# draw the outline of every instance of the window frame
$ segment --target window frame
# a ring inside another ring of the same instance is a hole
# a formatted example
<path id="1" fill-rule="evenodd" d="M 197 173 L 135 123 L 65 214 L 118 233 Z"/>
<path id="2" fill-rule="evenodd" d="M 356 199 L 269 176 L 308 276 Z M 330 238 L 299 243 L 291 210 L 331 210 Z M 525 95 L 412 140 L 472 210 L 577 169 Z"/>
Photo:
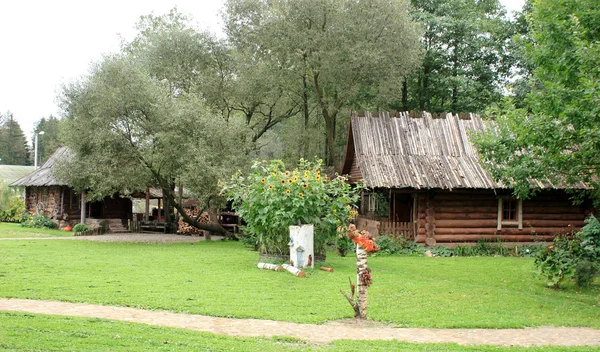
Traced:
<path id="1" fill-rule="evenodd" d="M 502 230 L 503 226 L 508 226 L 512 227 L 516 226 L 519 230 L 523 230 L 523 213 L 522 200 L 511 197 L 505 196 L 507 197 L 498 197 L 497 230 Z M 516 202 L 516 220 L 504 220 L 504 206 L 505 200 L 512 201 Z"/>

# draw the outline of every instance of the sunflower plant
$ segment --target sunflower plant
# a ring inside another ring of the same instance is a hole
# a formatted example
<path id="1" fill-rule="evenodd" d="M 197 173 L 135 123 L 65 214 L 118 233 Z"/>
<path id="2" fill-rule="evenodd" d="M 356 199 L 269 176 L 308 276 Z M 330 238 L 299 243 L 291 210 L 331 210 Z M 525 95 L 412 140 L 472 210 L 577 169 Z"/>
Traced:
<path id="1" fill-rule="evenodd" d="M 288 171 L 281 160 L 255 162 L 247 176 L 239 172 L 234 174 L 229 182 L 223 186 L 223 192 L 232 202 L 234 210 L 242 217 L 246 224 L 242 229 L 245 234 L 254 238 L 261 253 L 274 254 L 284 254 L 289 253 L 288 243 L 289 239 L 289 226 L 301 224 L 313 224 L 315 228 L 315 254 L 325 254 L 325 247 L 328 240 L 334 240 L 338 228 L 344 226 L 358 214 L 354 207 L 359 199 L 359 187 L 352 186 L 346 182 L 346 178 L 338 175 L 332 178 L 322 173 L 322 160 L 311 162 L 300 158 L 297 168 Z"/>

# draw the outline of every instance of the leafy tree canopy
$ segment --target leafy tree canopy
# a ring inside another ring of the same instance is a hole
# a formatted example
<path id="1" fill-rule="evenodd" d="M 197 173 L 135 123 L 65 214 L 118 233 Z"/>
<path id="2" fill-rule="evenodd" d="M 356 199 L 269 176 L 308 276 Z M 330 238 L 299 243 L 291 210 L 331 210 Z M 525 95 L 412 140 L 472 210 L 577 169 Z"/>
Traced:
<path id="1" fill-rule="evenodd" d="M 1 163 L 7 165 L 29 165 L 29 150 L 25 136 L 18 122 L 13 118 L 13 114 L 9 111 L 4 114 L 0 114 L 0 155 Z"/>
<path id="2" fill-rule="evenodd" d="M 281 0 L 271 1 L 249 0 L 229 0 L 226 6 L 225 24 L 229 40 L 236 49 L 251 53 L 251 57 L 266 62 L 280 70 L 288 77 L 297 79 L 298 92 L 306 91 L 307 85 L 326 127 L 328 156 L 327 163 L 332 166 L 336 153 L 336 118 L 344 107 L 357 108 L 363 107 L 386 108 L 400 90 L 399 80 L 414 69 L 419 60 L 419 26 L 408 17 L 408 2 L 400 0 L 387 1 L 381 0 L 358 1 L 342 0 L 319 0 L 299 1 Z"/>
<path id="3" fill-rule="evenodd" d="M 600 148 L 600 71 L 597 66 L 600 61 L 600 9 L 595 0 L 539 0 L 534 2 L 529 21 L 531 41 L 525 48 L 526 56 L 533 68 L 533 77 L 530 83 L 531 92 L 526 99 L 530 110 L 516 109 L 508 104 L 494 111 L 497 115 L 497 130 L 476 138 L 484 162 L 499 180 L 514 187 L 518 196 L 526 198 L 531 190 L 529 179 L 549 180 L 556 184 L 575 184 L 583 182 L 593 187 L 595 199 L 600 199 L 600 165 L 597 158 Z"/>

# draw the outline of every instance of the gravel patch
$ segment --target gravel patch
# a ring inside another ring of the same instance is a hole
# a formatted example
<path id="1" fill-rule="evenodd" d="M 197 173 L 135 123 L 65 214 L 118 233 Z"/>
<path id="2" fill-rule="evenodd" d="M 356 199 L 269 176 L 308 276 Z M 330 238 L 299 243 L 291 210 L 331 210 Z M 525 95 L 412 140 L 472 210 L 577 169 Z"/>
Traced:
<path id="1" fill-rule="evenodd" d="M 103 242 L 117 242 L 140 243 L 191 243 L 204 241 L 204 236 L 190 236 L 173 234 L 153 233 L 121 233 L 117 234 L 109 234 L 93 236 L 54 237 L 40 238 L 23 238 L 5 239 L 8 240 L 85 240 Z M 223 239 L 223 236 L 212 236 L 212 240 L 218 240 Z"/>

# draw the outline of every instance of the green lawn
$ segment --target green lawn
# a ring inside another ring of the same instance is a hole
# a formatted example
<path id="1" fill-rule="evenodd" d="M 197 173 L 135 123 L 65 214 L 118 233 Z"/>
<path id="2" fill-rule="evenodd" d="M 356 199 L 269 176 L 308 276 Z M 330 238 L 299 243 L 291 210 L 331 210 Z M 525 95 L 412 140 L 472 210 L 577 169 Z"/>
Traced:
<path id="1" fill-rule="evenodd" d="M 33 238 L 56 237 L 66 237 L 73 236 L 74 233 L 56 229 L 47 229 L 31 228 L 23 227 L 17 223 L 10 223 L 0 222 L 0 238 Z"/>
<path id="2" fill-rule="evenodd" d="M 347 290 L 348 277 L 355 277 L 355 263 L 352 257 L 341 258 L 334 255 L 328 256 L 328 263 L 336 272 L 309 271 L 306 278 L 297 278 L 286 272 L 263 271 L 256 268 L 257 254 L 250 251 L 240 243 L 219 241 L 179 244 L 104 243 L 85 241 L 48 241 L 22 240 L 18 241 L 0 241 L 0 297 L 42 299 L 94 303 L 242 318 L 259 318 L 298 322 L 315 323 L 352 317 L 352 310 L 338 290 Z M 368 260 L 373 271 L 374 283 L 369 292 L 369 317 L 374 320 L 405 327 L 504 328 L 547 325 L 600 327 L 600 291 L 598 287 L 582 290 L 569 286 L 559 291 L 544 288 L 543 281 L 533 274 L 533 260 L 524 258 L 482 258 L 372 257 Z"/>
<path id="3" fill-rule="evenodd" d="M 0 312 L 0 350 L 5 351 L 41 350 L 46 351 L 178 351 L 257 351 L 261 352 L 278 351 L 400 351 L 596 351 L 597 347 L 562 348 L 554 347 L 525 348 L 486 346 L 462 346 L 454 344 L 417 344 L 392 341 L 339 341 L 326 345 L 317 345 L 289 338 L 237 338 L 181 329 L 168 328 L 107 320 L 4 312 Z"/>

